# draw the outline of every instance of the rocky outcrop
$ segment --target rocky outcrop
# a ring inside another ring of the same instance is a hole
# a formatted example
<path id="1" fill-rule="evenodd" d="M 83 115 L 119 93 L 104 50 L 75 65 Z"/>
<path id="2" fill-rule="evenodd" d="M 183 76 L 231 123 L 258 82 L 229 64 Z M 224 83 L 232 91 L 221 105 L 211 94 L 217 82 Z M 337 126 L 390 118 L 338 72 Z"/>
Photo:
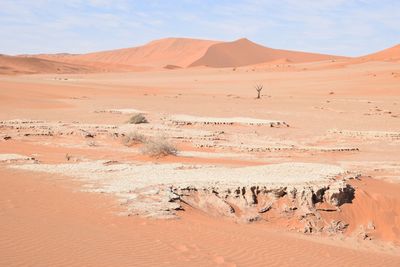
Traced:
<path id="1" fill-rule="evenodd" d="M 203 211 L 208 214 L 212 215 L 228 217 L 241 222 L 249 222 L 259 220 L 263 214 L 277 210 L 284 210 L 284 213 L 291 212 L 291 216 L 301 218 L 307 218 L 310 214 L 318 218 L 320 214 L 315 204 L 326 204 L 337 208 L 345 203 L 351 203 L 354 197 L 354 189 L 350 185 L 343 181 L 334 181 L 333 183 L 321 186 L 304 186 L 282 187 L 275 188 L 271 187 L 250 186 L 244 187 L 225 189 L 221 189 L 217 187 L 209 188 L 174 188 L 173 191 L 179 196 L 179 200 L 195 208 Z M 286 207 L 282 207 L 280 203 L 285 198 Z M 310 220 L 305 220 L 308 225 L 312 224 Z"/>
<path id="2" fill-rule="evenodd" d="M 0 154 L 0 164 L 3 163 L 32 163 L 37 162 L 35 158 L 33 157 L 17 154 Z"/>
<path id="3" fill-rule="evenodd" d="M 216 125 L 232 125 L 236 124 L 251 125 L 255 125 L 259 126 L 266 125 L 272 127 L 290 127 L 287 123 L 283 121 L 271 120 L 258 119 L 254 118 L 236 117 L 223 118 L 215 117 L 203 117 L 184 115 L 174 115 L 170 117 L 170 121 L 174 124 L 179 125 L 191 125 L 195 124 Z"/>
<path id="4" fill-rule="evenodd" d="M 342 233 L 347 229 L 348 225 L 348 224 L 342 221 L 338 220 L 332 220 L 325 228 L 326 232 L 330 233 L 331 234 L 335 234 Z"/>
<path id="5" fill-rule="evenodd" d="M 268 126 L 277 127 L 286 127 L 287 123 L 280 121 L 276 121 L 247 118 L 216 118 L 200 117 L 181 115 L 177 115 L 144 125 L 140 125 L 124 124 L 120 125 L 104 124 L 98 124 L 54 122 L 50 122 L 35 120 L 14 120 L 0 121 L 0 132 L 5 138 L 0 138 L 0 141 L 12 139 L 17 140 L 29 137 L 56 136 L 66 137 L 73 136 L 79 136 L 83 139 L 81 143 L 75 145 L 85 147 L 88 145 L 84 140 L 90 138 L 101 139 L 107 142 L 116 138 L 120 138 L 134 132 L 139 132 L 144 135 L 150 137 L 156 136 L 161 131 L 165 136 L 178 142 L 186 142 L 193 146 L 201 148 L 209 148 L 239 152 L 244 152 L 249 154 L 264 153 L 358 153 L 359 148 L 344 144 L 339 146 L 335 144 L 327 146 L 303 144 L 290 141 L 264 137 L 260 138 L 256 132 L 238 133 L 234 134 L 215 129 L 214 131 L 200 129 L 197 127 L 181 127 L 182 124 L 186 125 L 191 124 L 244 124 L 250 127 Z M 131 111 L 130 109 L 115 110 L 124 114 Z M 57 147 L 63 143 L 57 142 Z M 208 153 L 210 156 L 215 154 Z"/>
<path id="6" fill-rule="evenodd" d="M 62 164 L 36 164 L 16 165 L 12 167 L 34 171 L 41 171 L 72 176 L 86 184 L 84 188 L 88 191 L 105 193 L 115 195 L 126 209 L 125 215 L 136 215 L 155 218 L 176 218 L 179 210 L 184 209 L 188 205 L 195 209 L 200 210 L 211 216 L 224 217 L 243 223 L 247 223 L 262 220 L 268 220 L 271 214 L 276 218 L 292 219 L 297 220 L 302 227 L 304 232 L 311 233 L 323 231 L 326 226 L 320 215 L 321 211 L 338 211 L 338 207 L 346 203 L 350 203 L 354 197 L 354 189 L 345 180 L 355 176 L 348 173 L 340 167 L 332 165 L 307 163 L 286 163 L 237 168 L 197 165 L 173 164 L 128 164 L 106 161 L 93 161 Z"/>
<path id="7" fill-rule="evenodd" d="M 332 205 L 336 206 L 340 206 L 346 203 L 350 203 L 354 199 L 355 189 L 348 184 L 347 185 L 345 181 L 338 181 L 329 186 L 329 187 L 325 192 L 324 197 L 326 202 L 327 202 Z"/>
<path id="8" fill-rule="evenodd" d="M 341 130 L 333 129 L 327 133 L 340 135 L 353 138 L 372 139 L 382 139 L 399 140 L 400 138 L 400 132 L 382 131 L 361 131 L 345 130 Z"/>

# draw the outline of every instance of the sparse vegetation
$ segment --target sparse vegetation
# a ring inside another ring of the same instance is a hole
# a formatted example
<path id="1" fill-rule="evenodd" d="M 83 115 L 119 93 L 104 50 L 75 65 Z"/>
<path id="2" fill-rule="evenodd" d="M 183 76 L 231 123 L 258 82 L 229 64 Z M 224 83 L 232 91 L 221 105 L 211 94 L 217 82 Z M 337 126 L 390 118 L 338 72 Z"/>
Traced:
<path id="1" fill-rule="evenodd" d="M 178 151 L 177 148 L 164 137 L 160 137 L 150 138 L 144 135 L 137 132 L 131 132 L 123 137 L 122 142 L 124 145 L 129 147 L 136 144 L 143 144 L 141 151 L 144 155 L 148 155 L 149 156 L 158 158 L 163 157 L 169 155 L 176 155 Z"/>
<path id="2" fill-rule="evenodd" d="M 260 99 L 261 97 L 261 92 L 263 88 L 263 85 L 261 84 L 257 84 L 259 85 L 255 85 L 255 88 L 257 92 L 257 99 Z"/>
<path id="3" fill-rule="evenodd" d="M 147 140 L 146 136 L 137 132 L 132 132 L 124 136 L 122 141 L 124 145 L 129 147 L 130 146 L 135 145 L 133 144 L 138 144 L 146 142 Z"/>
<path id="4" fill-rule="evenodd" d="M 133 124 L 149 123 L 148 122 L 148 121 L 143 114 L 139 113 L 134 115 L 129 119 L 128 123 Z"/>
<path id="5" fill-rule="evenodd" d="M 178 150 L 177 149 L 177 148 L 164 137 L 158 137 L 156 138 L 147 140 L 144 144 L 142 151 L 143 154 L 148 155 L 152 157 L 158 157 L 156 158 L 163 157 L 169 155 L 177 155 Z"/>

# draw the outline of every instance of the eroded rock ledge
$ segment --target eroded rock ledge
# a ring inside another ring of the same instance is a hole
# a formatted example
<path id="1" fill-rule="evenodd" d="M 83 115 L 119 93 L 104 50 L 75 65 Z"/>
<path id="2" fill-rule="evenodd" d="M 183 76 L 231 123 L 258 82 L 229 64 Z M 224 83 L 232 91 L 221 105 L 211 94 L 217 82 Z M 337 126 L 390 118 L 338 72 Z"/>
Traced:
<path id="1" fill-rule="evenodd" d="M 63 164 L 25 164 L 11 166 L 15 168 L 67 175 L 83 181 L 85 191 L 98 192 L 116 195 L 125 209 L 124 215 L 136 215 L 155 218 L 172 218 L 177 217 L 177 211 L 184 209 L 186 204 L 213 216 L 223 216 L 239 222 L 250 222 L 260 220 L 267 220 L 271 217 L 278 218 L 294 219 L 299 222 L 298 227 L 306 232 L 320 231 L 332 229 L 332 224 L 327 225 L 321 220 L 320 211 L 337 211 L 342 204 L 351 202 L 354 197 L 354 189 L 345 181 L 356 176 L 335 165 L 304 163 L 286 163 L 247 167 L 233 168 L 198 165 L 172 164 L 129 164 L 110 161 L 93 161 Z"/>
<path id="2" fill-rule="evenodd" d="M 265 125 L 272 127 L 290 127 L 287 123 L 283 121 L 273 120 L 258 119 L 254 118 L 238 117 L 223 118 L 215 117 L 204 117 L 185 115 L 174 115 L 170 117 L 170 121 L 175 124 L 180 125 L 206 124 L 217 125 L 232 125 L 236 124 L 251 125 L 256 125 L 260 126 Z"/>
<path id="3" fill-rule="evenodd" d="M 300 220 L 311 215 L 318 217 L 319 206 L 323 206 L 322 210 L 337 211 L 338 207 L 345 203 L 351 203 L 355 191 L 352 187 L 342 180 L 338 180 L 326 185 L 304 185 L 280 187 L 266 186 L 254 186 L 240 187 L 231 189 L 209 188 L 171 188 L 177 199 L 195 208 L 202 210 L 208 214 L 233 218 L 237 221 L 244 222 L 250 222 L 263 219 L 263 214 L 273 211 L 284 217 L 296 216 Z"/>

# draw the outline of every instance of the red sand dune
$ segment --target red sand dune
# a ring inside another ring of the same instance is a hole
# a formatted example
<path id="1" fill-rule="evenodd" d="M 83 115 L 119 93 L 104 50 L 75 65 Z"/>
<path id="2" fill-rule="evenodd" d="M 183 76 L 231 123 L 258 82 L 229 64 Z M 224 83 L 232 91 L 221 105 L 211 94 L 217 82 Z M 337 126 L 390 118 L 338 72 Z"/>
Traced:
<path id="1" fill-rule="evenodd" d="M 43 59 L 71 64 L 76 65 L 86 66 L 95 70 L 95 72 L 119 72 L 132 71 L 137 72 L 142 71 L 146 71 L 152 69 L 149 67 L 128 65 L 116 62 L 115 63 L 109 62 L 105 63 L 97 61 L 88 61 L 79 57 L 83 55 L 69 54 L 41 54 L 33 56 L 36 58 Z M 29 55 L 25 57 L 30 57 Z"/>
<path id="2" fill-rule="evenodd" d="M 244 38 L 231 42 L 223 42 L 207 40 L 180 38 L 167 38 L 153 41 L 143 46 L 84 54 L 44 54 L 29 56 L 21 56 L 17 57 L 0 55 L 0 74 L 60 73 L 112 72 L 131 71 L 147 71 L 153 69 L 172 69 L 198 66 L 217 67 L 235 67 L 264 64 L 291 64 L 344 59 L 349 58 L 339 56 L 293 51 L 269 48 L 259 45 Z M 400 44 L 391 48 L 372 54 L 349 60 L 348 63 L 358 63 L 368 61 L 400 61 Z"/>
<path id="3" fill-rule="evenodd" d="M 112 68 L 119 64 L 120 68 L 113 68 L 117 71 L 131 66 L 153 68 L 161 68 L 167 66 L 187 67 L 192 66 L 227 67 L 235 67 L 270 62 L 294 62 L 292 63 L 319 61 L 341 58 L 343 57 L 311 53 L 274 49 L 265 47 L 252 42 L 246 39 L 241 39 L 231 42 L 224 42 L 205 40 L 182 38 L 167 38 L 154 41 L 142 46 L 137 47 L 114 50 L 78 55 L 62 54 L 52 55 L 39 55 L 40 58 L 50 59 L 64 62 L 84 64 L 102 68 Z"/>
<path id="4" fill-rule="evenodd" d="M 400 61 L 400 44 L 397 45 L 386 49 L 385 49 L 381 51 L 364 56 L 358 58 L 364 61 Z"/>
<path id="5" fill-rule="evenodd" d="M 174 70 L 175 69 L 181 69 L 182 67 L 174 65 L 168 65 L 164 66 L 164 69 Z"/>
<path id="6" fill-rule="evenodd" d="M 230 67 L 236 67 L 256 64 L 274 61 L 286 61 L 296 63 L 328 60 L 342 58 L 337 56 L 319 54 L 293 51 L 274 49 L 262 46 L 252 42 L 244 38 L 235 41 L 215 44 L 208 49 L 204 56 L 191 64 L 190 66 Z"/>
<path id="7" fill-rule="evenodd" d="M 194 61 L 201 57 L 211 45 L 217 43 L 217 41 L 202 40 L 183 38 L 169 38 L 153 41 L 145 45 L 137 47 L 92 53 L 71 57 L 75 60 L 91 62 L 98 62 L 112 64 L 120 64 L 133 66 L 162 67 L 166 65 L 172 65 L 184 67 L 188 66 Z"/>
<path id="8" fill-rule="evenodd" d="M 46 73 L 85 73 L 94 71 L 94 69 L 90 67 L 86 66 L 73 64 L 65 63 L 44 59 L 33 57 L 22 57 L 12 56 L 0 55 L 0 74 L 23 74 Z"/>

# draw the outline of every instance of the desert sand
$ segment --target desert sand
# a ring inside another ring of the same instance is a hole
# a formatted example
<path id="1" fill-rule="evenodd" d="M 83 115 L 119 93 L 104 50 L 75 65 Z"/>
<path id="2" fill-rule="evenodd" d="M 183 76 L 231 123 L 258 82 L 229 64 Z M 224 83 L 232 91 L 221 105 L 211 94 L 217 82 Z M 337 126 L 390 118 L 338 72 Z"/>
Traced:
<path id="1" fill-rule="evenodd" d="M 90 53 L 81 55 L 72 55 L 68 54 L 58 55 L 36 55 L 41 58 L 56 60 L 65 62 L 89 64 L 94 63 L 101 64 L 105 67 L 118 65 L 127 67 L 129 70 L 129 66 L 143 67 L 145 69 L 159 67 L 186 67 L 204 55 L 209 48 L 213 45 L 220 42 L 216 41 L 184 38 L 167 38 L 165 39 L 156 40 L 142 46 L 115 50 Z"/>
<path id="2" fill-rule="evenodd" d="M 400 60 L 400 45 L 396 45 L 396 46 L 391 47 L 375 53 L 361 57 L 362 60 L 371 61 L 389 61 L 399 62 Z"/>
<path id="3" fill-rule="evenodd" d="M 48 73 L 83 73 L 96 70 L 91 67 L 76 64 L 72 64 L 64 63 L 56 61 L 43 59 L 34 57 L 29 57 L 9 56 L 0 54 L 0 74 L 12 75 L 19 74 L 25 74 Z"/>
<path id="4" fill-rule="evenodd" d="M 324 55 L 267 48 L 245 39 L 229 42 L 176 38 L 168 38 L 139 47 L 80 55 L 60 54 L 54 55 L 0 56 L 0 97 L 0 266 L 309 266 L 400 266 L 400 131 L 399 50 L 395 48 L 358 58 Z M 154 155 L 148 152 L 160 143 L 171 146 L 171 155 Z M 128 123 L 136 114 L 142 114 L 148 122 L 138 124 Z M 263 84 L 260 100 L 253 86 Z"/>

